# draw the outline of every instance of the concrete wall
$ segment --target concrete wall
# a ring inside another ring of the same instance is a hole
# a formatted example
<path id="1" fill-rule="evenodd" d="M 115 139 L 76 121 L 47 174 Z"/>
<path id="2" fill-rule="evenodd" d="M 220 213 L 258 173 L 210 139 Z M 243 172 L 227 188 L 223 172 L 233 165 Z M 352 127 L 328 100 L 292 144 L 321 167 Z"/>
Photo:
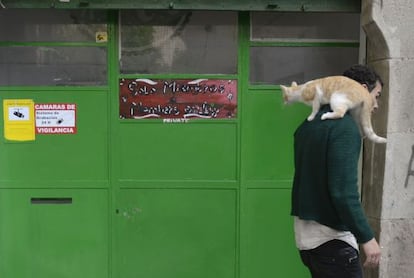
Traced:
<path id="1" fill-rule="evenodd" d="M 365 277 L 398 278 L 410 278 L 414 277 L 414 200 L 414 71 L 414 0 L 362 0 L 362 24 L 367 36 L 367 63 L 375 69 L 383 78 L 385 83 L 379 111 L 373 117 L 373 126 L 377 133 L 388 137 L 388 143 L 384 145 L 375 145 L 365 141 L 363 165 L 363 183 L 362 192 L 365 209 L 382 247 L 382 258 L 379 269 L 371 270 L 365 270 Z"/>

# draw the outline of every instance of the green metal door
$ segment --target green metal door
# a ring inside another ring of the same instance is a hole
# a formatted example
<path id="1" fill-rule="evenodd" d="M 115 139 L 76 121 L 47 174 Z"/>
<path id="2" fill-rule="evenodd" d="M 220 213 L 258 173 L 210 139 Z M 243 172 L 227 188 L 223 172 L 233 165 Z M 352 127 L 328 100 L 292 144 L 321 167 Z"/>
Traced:
<path id="1" fill-rule="evenodd" d="M 299 82 L 320 75 L 336 73 L 358 57 L 358 41 L 335 37 L 317 41 L 311 36 L 299 40 L 283 38 L 279 30 L 268 26 L 284 26 L 283 31 L 300 22 L 303 28 L 316 18 L 298 13 L 254 13 L 230 11 L 160 11 L 128 10 L 115 11 L 75 10 L 14 10 L 0 13 L 0 23 L 15 24 L 6 34 L 9 39 L 0 42 L 0 95 L 3 110 L 0 116 L 2 133 L 9 128 L 18 139 L 4 138 L 0 142 L 0 247 L 0 276 L 17 278 L 36 277 L 111 277 L 115 278 L 142 277 L 200 277 L 204 278 L 309 277 L 302 264 L 295 246 L 290 207 L 290 193 L 293 170 L 293 131 L 310 110 L 300 105 L 284 107 L 278 84 L 295 80 Z M 36 127 L 35 140 L 25 141 L 14 113 L 26 108 L 18 105 L 20 100 L 32 100 Z M 55 127 L 68 119 L 73 123 L 72 130 Z M 17 19 L 26 16 L 29 24 Z M 323 21 L 314 27 L 324 29 Z"/>
<path id="2" fill-rule="evenodd" d="M 117 119 L 116 125 L 114 155 L 117 159 L 114 165 L 115 186 L 114 249 L 114 277 L 219 277 L 228 278 L 237 276 L 239 245 L 240 205 L 240 122 L 236 99 L 240 100 L 239 74 L 237 68 L 238 33 L 237 12 L 206 12 L 160 11 L 156 12 L 138 11 L 120 11 L 121 60 L 119 81 L 120 92 L 127 91 L 113 102 Z M 230 115 L 221 116 L 223 100 L 218 99 L 223 95 L 229 96 L 231 89 L 233 97 L 223 101 L 235 105 L 237 109 L 229 108 Z M 221 86 L 224 90 L 223 94 L 214 91 Z M 214 17 L 215 21 L 206 24 L 206 19 Z M 173 107 L 172 113 L 167 112 L 167 107 Z M 152 104 L 151 99 L 157 99 L 157 103 Z M 136 70 L 147 74 L 135 74 Z M 220 50 L 229 55 L 216 53 Z M 211 117 L 217 111 L 217 118 Z M 139 38 L 133 34 L 143 34 Z"/>

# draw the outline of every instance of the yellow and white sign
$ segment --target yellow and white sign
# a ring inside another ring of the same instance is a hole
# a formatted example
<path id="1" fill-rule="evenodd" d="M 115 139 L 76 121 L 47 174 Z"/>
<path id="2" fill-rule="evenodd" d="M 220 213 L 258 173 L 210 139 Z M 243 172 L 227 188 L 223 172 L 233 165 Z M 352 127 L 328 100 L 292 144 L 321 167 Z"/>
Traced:
<path id="1" fill-rule="evenodd" d="M 106 43 L 108 41 L 108 37 L 107 32 L 96 32 L 95 34 L 96 42 L 99 43 Z"/>
<path id="2" fill-rule="evenodd" d="M 30 99 L 3 99 L 4 123 L 4 133 L 5 139 L 15 141 L 28 141 L 35 140 L 35 131 L 34 108 L 34 101 Z"/>

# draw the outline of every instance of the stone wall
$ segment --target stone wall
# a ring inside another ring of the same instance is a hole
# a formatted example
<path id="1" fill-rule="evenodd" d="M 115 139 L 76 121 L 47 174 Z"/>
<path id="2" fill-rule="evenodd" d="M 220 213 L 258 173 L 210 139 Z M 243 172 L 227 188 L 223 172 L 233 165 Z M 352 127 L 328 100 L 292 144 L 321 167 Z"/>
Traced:
<path id="1" fill-rule="evenodd" d="M 361 22 L 367 36 L 367 63 L 371 66 L 382 76 L 385 84 L 379 110 L 373 117 L 374 130 L 380 135 L 385 135 L 389 142 L 385 145 L 376 145 L 365 141 L 363 165 L 363 183 L 362 190 L 363 202 L 368 216 L 382 247 L 382 259 L 379 269 L 371 270 L 365 270 L 365 277 L 396 278 L 414 278 L 414 200 L 414 30 L 414 0 L 362 0 L 362 13 Z"/>

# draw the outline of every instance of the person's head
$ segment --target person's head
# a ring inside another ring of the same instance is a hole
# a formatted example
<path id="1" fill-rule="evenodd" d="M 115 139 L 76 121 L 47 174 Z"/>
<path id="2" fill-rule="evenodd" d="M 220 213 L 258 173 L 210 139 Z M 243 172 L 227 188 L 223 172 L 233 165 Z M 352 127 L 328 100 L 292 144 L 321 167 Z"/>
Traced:
<path id="1" fill-rule="evenodd" d="M 363 86 L 371 93 L 374 103 L 374 109 L 378 108 L 377 98 L 380 97 L 383 85 L 383 82 L 380 76 L 373 70 L 367 66 L 358 64 L 352 66 L 344 71 L 343 75 L 352 79 L 358 82 Z"/>

